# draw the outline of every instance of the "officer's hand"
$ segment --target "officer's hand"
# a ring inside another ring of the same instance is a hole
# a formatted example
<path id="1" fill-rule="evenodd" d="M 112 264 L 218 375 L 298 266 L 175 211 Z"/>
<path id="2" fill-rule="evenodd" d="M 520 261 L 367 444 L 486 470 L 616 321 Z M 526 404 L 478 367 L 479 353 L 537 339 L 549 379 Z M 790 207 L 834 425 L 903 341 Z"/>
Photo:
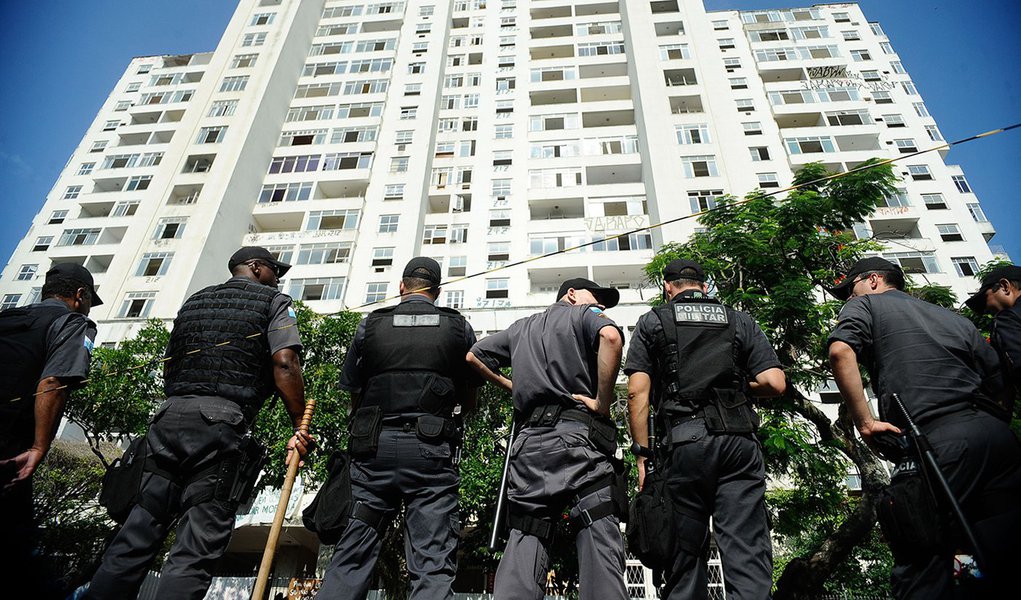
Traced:
<path id="1" fill-rule="evenodd" d="M 646 458 L 641 456 L 637 457 L 636 461 L 638 472 L 638 489 L 641 490 L 644 488 L 644 482 L 646 474 L 645 464 Z"/>
<path id="2" fill-rule="evenodd" d="M 0 470 L 5 471 L 5 476 L 0 482 L 3 486 L 4 491 L 10 490 L 28 481 L 44 458 L 45 454 L 42 450 L 35 448 L 30 449 L 8 460 L 0 461 Z"/>
<path id="3" fill-rule="evenodd" d="M 575 400 L 581 402 L 589 409 L 594 412 L 598 413 L 602 413 L 600 406 L 600 402 L 596 399 L 587 396 L 582 394 L 573 394 L 572 397 Z"/>
<path id="4" fill-rule="evenodd" d="M 298 430 L 288 442 L 287 447 L 288 450 L 287 459 L 289 465 L 293 451 L 297 450 L 300 458 L 303 459 L 316 445 L 314 438 L 309 434 Z M 304 460 L 300 460 L 299 466 L 304 466 Z"/>
<path id="5" fill-rule="evenodd" d="M 895 434 L 901 434 L 901 430 L 892 424 L 884 421 L 874 420 L 865 423 L 858 429 L 864 442 L 875 452 L 879 455 L 880 449 L 875 443 L 874 436 L 879 433 L 888 432 Z"/>

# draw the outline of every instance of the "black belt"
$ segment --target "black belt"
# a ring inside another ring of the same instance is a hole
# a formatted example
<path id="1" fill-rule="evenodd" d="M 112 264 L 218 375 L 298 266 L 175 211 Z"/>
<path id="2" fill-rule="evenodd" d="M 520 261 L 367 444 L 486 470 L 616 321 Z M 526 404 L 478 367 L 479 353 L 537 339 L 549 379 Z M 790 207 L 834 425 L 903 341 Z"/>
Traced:
<path id="1" fill-rule="evenodd" d="M 530 414 L 521 425 L 522 428 L 541 426 L 550 427 L 563 420 L 579 422 L 590 425 L 599 418 L 582 408 L 573 406 L 569 407 L 562 404 L 549 404 L 539 406 L 533 409 Z"/>

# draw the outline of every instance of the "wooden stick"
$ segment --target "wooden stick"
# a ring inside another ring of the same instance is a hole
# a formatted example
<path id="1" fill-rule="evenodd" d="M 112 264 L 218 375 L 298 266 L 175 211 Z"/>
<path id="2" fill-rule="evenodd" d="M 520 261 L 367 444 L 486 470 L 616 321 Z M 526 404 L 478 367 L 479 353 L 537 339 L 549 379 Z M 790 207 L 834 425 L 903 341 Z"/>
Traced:
<path id="1" fill-rule="evenodd" d="M 275 554 L 285 515 L 301 459 L 296 449 L 292 454 L 291 459 L 288 463 L 288 469 L 284 480 L 278 505 L 270 531 L 251 598 L 255 600 L 261 600 L 265 597 L 268 580 Z M 307 403 L 299 428 L 302 433 L 307 434 L 316 401 L 310 398 Z"/>

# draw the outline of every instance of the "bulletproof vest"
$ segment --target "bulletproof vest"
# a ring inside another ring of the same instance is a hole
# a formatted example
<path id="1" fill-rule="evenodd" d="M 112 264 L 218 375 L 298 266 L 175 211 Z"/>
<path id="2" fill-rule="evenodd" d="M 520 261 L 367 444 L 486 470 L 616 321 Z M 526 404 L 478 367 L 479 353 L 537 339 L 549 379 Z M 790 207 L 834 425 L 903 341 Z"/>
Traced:
<path id="1" fill-rule="evenodd" d="M 53 322 L 70 311 L 66 305 L 38 304 L 24 307 L 8 309 L 0 313 L 0 397 L 0 458 L 7 458 L 30 447 L 34 440 L 34 396 L 46 362 L 48 330 Z M 15 402 L 11 402 L 15 398 L 21 398 Z"/>
<path id="2" fill-rule="evenodd" d="M 654 395 L 657 409 L 664 413 L 689 414 L 703 406 L 713 389 L 742 389 L 742 379 L 735 365 L 736 339 L 736 321 L 732 310 L 715 300 L 707 298 L 683 297 L 653 309 L 662 324 L 662 333 L 656 341 L 656 358 L 659 376 L 655 382 Z"/>
<path id="3" fill-rule="evenodd" d="M 428 302 L 403 302 L 396 306 L 375 311 L 367 317 L 361 357 L 360 369 L 369 376 L 362 391 L 359 407 L 380 405 L 384 415 L 430 414 L 448 417 L 459 399 L 460 380 L 465 368 L 465 320 L 456 310 L 435 306 Z"/>
<path id="4" fill-rule="evenodd" d="M 254 415 L 273 388 L 271 357 L 266 333 L 269 325 L 271 301 L 279 292 L 274 288 L 247 280 L 233 279 L 224 283 L 206 288 L 192 295 L 181 308 L 175 321 L 166 355 L 170 358 L 165 367 L 165 391 L 168 396 L 191 395 L 218 396 L 237 402 L 248 416 Z"/>

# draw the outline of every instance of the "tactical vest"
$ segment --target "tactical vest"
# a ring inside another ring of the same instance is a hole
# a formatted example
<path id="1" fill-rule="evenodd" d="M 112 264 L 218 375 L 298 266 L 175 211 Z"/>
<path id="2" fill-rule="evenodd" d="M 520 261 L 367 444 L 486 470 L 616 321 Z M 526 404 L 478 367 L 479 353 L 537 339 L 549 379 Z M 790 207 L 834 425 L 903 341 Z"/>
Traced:
<path id="1" fill-rule="evenodd" d="M 736 320 L 732 310 L 713 299 L 705 298 L 682 297 L 653 309 L 662 324 L 662 332 L 656 341 L 655 355 L 658 375 L 654 384 L 654 399 L 658 412 L 664 416 L 692 414 L 704 406 L 710 397 L 713 389 L 742 390 L 746 387 L 742 377 L 735 365 L 736 343 Z"/>
<path id="2" fill-rule="evenodd" d="M 400 415 L 429 414 L 450 417 L 452 409 L 459 402 L 460 380 L 465 370 L 465 320 L 457 310 L 435 306 L 427 302 L 403 302 L 396 306 L 377 310 L 367 316 L 360 367 L 369 376 L 362 391 L 359 407 L 380 406 L 384 415 Z"/>
<path id="3" fill-rule="evenodd" d="M 221 284 L 208 287 L 192 295 L 181 308 L 176 318 L 166 354 L 172 358 L 165 365 L 165 393 L 169 396 L 191 395 L 218 396 L 237 402 L 250 418 L 273 391 L 272 364 L 266 332 L 269 327 L 271 302 L 279 292 L 274 288 L 249 280 L 233 279 Z"/>
<path id="4" fill-rule="evenodd" d="M 9 457 L 28 449 L 34 441 L 34 396 L 46 362 L 48 331 L 53 322 L 70 311 L 66 305 L 38 304 L 24 307 L 8 309 L 0 313 L 0 397 L 0 459 Z M 19 401 L 11 402 L 16 397 Z"/>

